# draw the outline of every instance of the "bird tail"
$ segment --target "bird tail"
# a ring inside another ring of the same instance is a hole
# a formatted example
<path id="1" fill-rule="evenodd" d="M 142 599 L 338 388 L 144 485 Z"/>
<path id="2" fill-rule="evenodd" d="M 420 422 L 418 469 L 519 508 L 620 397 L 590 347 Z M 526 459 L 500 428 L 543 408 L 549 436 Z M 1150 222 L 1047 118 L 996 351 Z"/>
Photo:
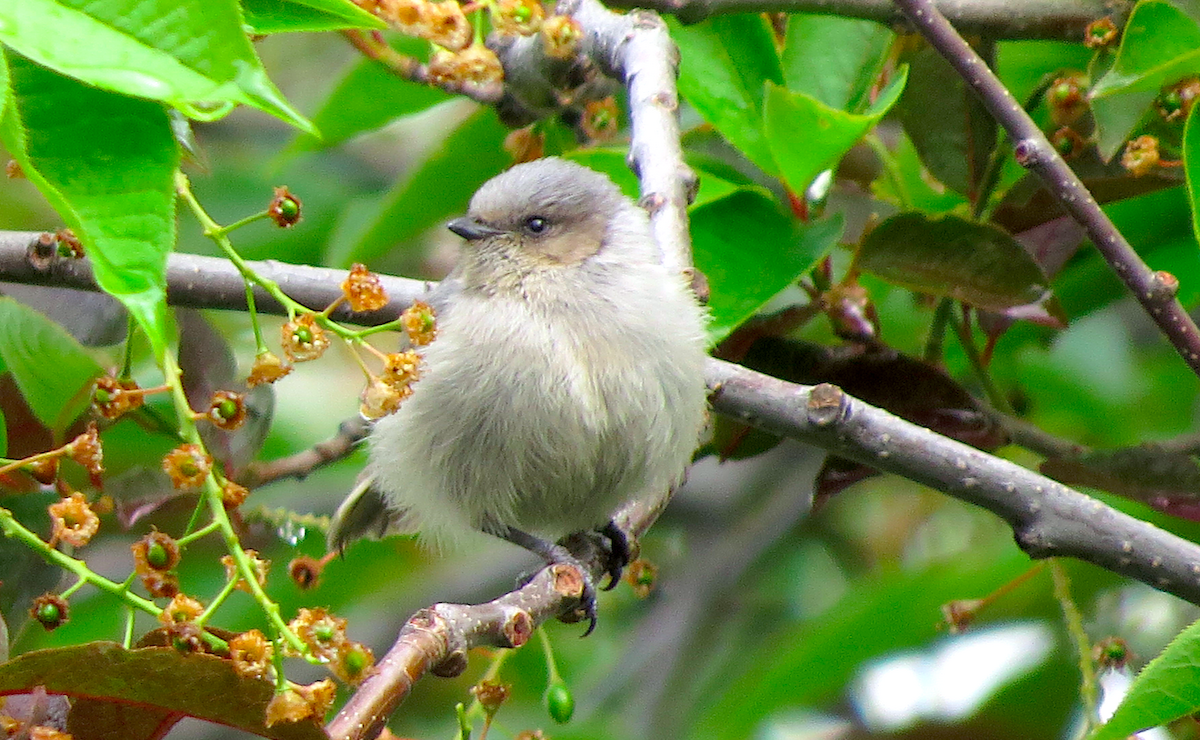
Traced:
<path id="1" fill-rule="evenodd" d="M 411 533 L 415 531 L 415 523 L 409 511 L 389 506 L 382 493 L 374 487 L 374 477 L 365 475 L 360 477 L 355 486 L 333 515 L 327 534 L 327 548 L 342 553 L 352 541 L 362 538 L 379 539 L 392 534 Z"/>

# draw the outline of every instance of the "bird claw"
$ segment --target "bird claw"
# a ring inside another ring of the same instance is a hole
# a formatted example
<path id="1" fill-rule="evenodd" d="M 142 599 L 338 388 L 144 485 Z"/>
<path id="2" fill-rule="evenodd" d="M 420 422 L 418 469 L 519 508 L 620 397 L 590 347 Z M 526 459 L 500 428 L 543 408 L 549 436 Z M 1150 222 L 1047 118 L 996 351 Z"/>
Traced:
<path id="1" fill-rule="evenodd" d="M 625 567 L 629 564 L 631 557 L 630 543 L 626 533 L 611 520 L 598 531 L 600 535 L 607 539 L 607 545 L 602 544 L 602 549 L 606 556 L 605 571 L 609 581 L 601 588 L 606 591 L 612 590 L 619 584 Z"/>

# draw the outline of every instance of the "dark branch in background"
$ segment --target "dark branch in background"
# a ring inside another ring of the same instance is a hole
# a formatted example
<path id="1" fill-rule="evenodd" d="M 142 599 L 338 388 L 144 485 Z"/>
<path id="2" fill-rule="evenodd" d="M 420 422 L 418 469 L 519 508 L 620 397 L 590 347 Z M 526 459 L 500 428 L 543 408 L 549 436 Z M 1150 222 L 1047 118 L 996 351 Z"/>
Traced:
<path id="1" fill-rule="evenodd" d="M 290 456 L 273 460 L 252 462 L 238 474 L 236 482 L 252 489 L 285 478 L 303 479 L 318 468 L 346 458 L 357 444 L 365 438 L 370 428 L 368 422 L 357 416 L 342 422 L 334 436 L 307 449 Z"/>
<path id="2" fill-rule="evenodd" d="M 1168 273 L 1151 271 L 1104 213 L 1080 179 L 1061 157 L 1028 113 L 939 11 L 933 0 L 894 0 L 912 22 L 935 48 L 947 59 L 1010 136 L 1018 163 L 1035 173 L 1071 216 L 1082 226 L 1097 249 L 1194 372 L 1200 375 L 1200 330 L 1177 299 L 1178 281 Z"/>
<path id="3" fill-rule="evenodd" d="M 939 0 L 938 7 L 958 28 L 997 40 L 1020 39 L 1055 39 L 1071 41 L 1082 40 L 1087 23 L 1110 14 L 1123 14 L 1132 7 L 1132 2 L 1099 0 Z M 694 23 L 716 15 L 757 12 L 812 13 L 870 20 L 900 28 L 909 27 L 903 14 L 897 10 L 892 0 L 616 0 L 610 4 L 616 7 L 652 9 L 661 13 L 674 15 L 685 23 Z"/>
<path id="4" fill-rule="evenodd" d="M 714 411 L 773 433 L 815 445 L 841 456 L 927 485 L 997 514 L 1013 527 L 1018 544 L 1033 557 L 1070 556 L 1085 560 L 1200 605 L 1200 547 L 1041 475 L 898 418 L 892 414 L 852 398 L 830 385 L 812 387 L 789 383 L 716 359 L 708 361 L 705 372 Z M 224 259 L 186 255 L 171 255 L 169 295 L 178 305 L 227 310 L 246 310 L 244 291 L 226 291 L 219 280 L 195 279 L 197 275 L 218 275 L 229 266 Z M 345 271 L 252 261 L 252 268 L 268 271 L 285 283 L 311 282 L 309 300 L 315 305 L 326 305 L 340 295 Z M 60 266 L 39 270 L 28 265 L 29 233 L 0 232 L 0 279 L 46 285 L 48 273 L 68 274 Z M 89 263 L 85 260 L 58 260 L 70 268 L 71 282 L 56 283 L 63 287 L 89 287 Z M 623 513 L 621 524 L 637 535 L 658 512 L 634 509 Z M 384 283 L 408 287 L 424 285 L 418 281 L 391 278 Z M 379 323 L 358 315 L 360 323 Z M 180 262 L 188 266 L 186 272 L 176 267 Z"/>

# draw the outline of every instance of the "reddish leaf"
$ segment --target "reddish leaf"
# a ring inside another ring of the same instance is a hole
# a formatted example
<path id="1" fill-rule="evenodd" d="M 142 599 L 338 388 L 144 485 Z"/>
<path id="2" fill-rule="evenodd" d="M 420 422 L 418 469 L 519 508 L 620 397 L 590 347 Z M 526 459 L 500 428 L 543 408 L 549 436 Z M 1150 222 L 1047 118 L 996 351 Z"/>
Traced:
<path id="1" fill-rule="evenodd" d="M 1081 485 L 1100 489 L 1146 503 L 1154 508 L 1174 516 L 1200 522 L 1200 466 L 1194 456 L 1183 452 L 1162 449 L 1149 444 L 1136 447 L 1090 452 L 1075 458 L 1052 458 L 1041 463 L 1041 472 L 1068 485 Z"/>
<path id="2" fill-rule="evenodd" d="M 272 682 L 241 677 L 234 671 L 230 662 L 207 654 L 182 654 L 170 648 L 125 649 L 112 642 L 94 642 L 90 644 L 28 652 L 0 666 L 0 695 L 28 693 L 40 685 L 48 692 L 79 699 L 80 716 L 68 719 L 76 740 L 119 738 L 123 740 L 143 740 L 157 736 L 180 716 L 189 716 L 278 740 L 325 740 L 327 736 L 314 722 L 284 723 L 268 728 L 263 724 L 265 708 L 273 693 Z M 115 709 L 117 703 L 132 711 Z"/>
<path id="3" fill-rule="evenodd" d="M 969 221 L 950 215 L 932 219 L 921 213 L 903 213 L 889 219 L 866 235 L 859 250 L 857 264 L 859 268 L 889 281 L 924 293 L 952 298 L 977 308 L 998 311 L 1043 301 L 1050 297 L 1049 282 L 1029 253 L 1006 232 L 995 226 Z"/>

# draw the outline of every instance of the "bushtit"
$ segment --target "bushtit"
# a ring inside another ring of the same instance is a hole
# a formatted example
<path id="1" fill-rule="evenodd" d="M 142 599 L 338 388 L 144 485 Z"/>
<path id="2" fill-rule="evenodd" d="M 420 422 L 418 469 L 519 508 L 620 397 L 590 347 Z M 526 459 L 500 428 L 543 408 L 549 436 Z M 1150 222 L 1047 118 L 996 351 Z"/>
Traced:
<path id="1" fill-rule="evenodd" d="M 706 408 L 704 314 L 682 276 L 664 267 L 645 212 L 625 197 L 607 177 L 566 160 L 548 158 L 516 166 L 485 183 L 472 198 L 467 216 L 451 221 L 448 227 L 465 240 L 457 266 L 428 299 L 437 312 L 437 338 L 424 349 L 422 372 L 410 395 L 395 413 L 376 421 L 368 439 L 369 462 L 359 486 L 339 508 L 329 533 L 330 546 L 340 548 L 356 537 L 418 531 L 436 542 L 453 541 L 469 530 L 480 530 L 524 547 L 550 562 L 578 563 L 555 539 L 567 534 L 599 528 L 615 537 L 610 517 L 621 504 L 636 499 L 661 500 L 680 479 L 698 441 Z M 580 568 L 587 582 L 584 605 L 594 624 L 594 592 L 586 568 Z M 609 573 L 612 586 L 624 563 L 618 561 Z M 618 558 L 625 543 L 617 536 L 612 544 Z"/>

